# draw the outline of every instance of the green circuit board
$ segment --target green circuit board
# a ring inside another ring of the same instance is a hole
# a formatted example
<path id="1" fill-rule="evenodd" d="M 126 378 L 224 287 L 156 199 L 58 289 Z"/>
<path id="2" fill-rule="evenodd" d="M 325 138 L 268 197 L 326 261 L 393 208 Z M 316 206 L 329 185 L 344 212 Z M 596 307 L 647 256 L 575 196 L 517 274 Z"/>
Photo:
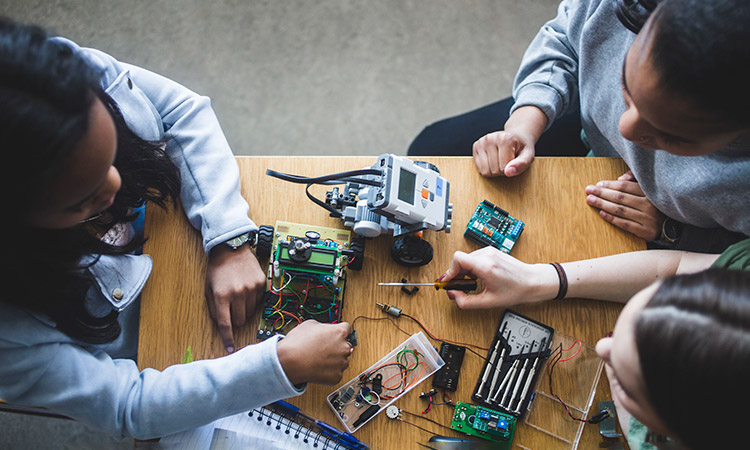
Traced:
<path id="1" fill-rule="evenodd" d="M 462 402 L 457 402 L 451 425 L 451 429 L 462 432 L 468 435 L 478 437 L 499 443 L 497 449 L 510 450 L 515 429 L 516 423 L 516 417 L 487 408 L 476 406 Z"/>
<path id="2" fill-rule="evenodd" d="M 477 207 L 467 225 L 464 236 L 483 247 L 489 245 L 494 247 L 505 253 L 509 253 L 520 236 L 524 228 L 524 222 L 513 217 L 507 212 L 488 201 L 484 200 Z"/>
<path id="3" fill-rule="evenodd" d="M 346 267 L 351 258 L 343 251 L 350 245 L 351 233 L 347 230 L 276 221 L 271 260 L 269 265 L 267 289 L 263 299 L 262 313 L 256 339 L 263 340 L 279 333 L 285 334 L 304 320 L 313 319 L 323 323 L 337 323 L 341 320 L 346 278 Z"/>

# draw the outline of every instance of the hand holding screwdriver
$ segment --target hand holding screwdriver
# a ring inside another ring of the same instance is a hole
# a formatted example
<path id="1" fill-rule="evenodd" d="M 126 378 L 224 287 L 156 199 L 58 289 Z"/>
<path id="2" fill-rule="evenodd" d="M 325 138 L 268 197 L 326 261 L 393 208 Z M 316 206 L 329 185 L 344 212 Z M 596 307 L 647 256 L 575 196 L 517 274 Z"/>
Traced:
<path id="1" fill-rule="evenodd" d="M 457 306 L 462 309 L 483 309 L 499 307 L 506 307 L 521 303 L 537 301 L 554 297 L 557 289 L 555 268 L 548 264 L 526 264 L 492 247 L 488 246 L 468 254 L 460 251 L 455 252 L 448 269 L 438 282 L 449 282 L 455 279 L 470 277 L 481 281 L 481 288 L 476 292 L 470 295 L 463 291 L 452 290 L 447 291 L 448 297 L 456 302 Z M 548 287 L 539 285 L 541 281 L 548 279 L 554 281 Z M 547 293 L 544 289 L 555 290 L 552 294 Z"/>
<path id="2" fill-rule="evenodd" d="M 398 283 L 379 283 L 379 285 L 386 286 L 433 286 L 437 290 L 443 289 L 447 291 L 452 290 L 467 292 L 476 290 L 478 288 L 478 284 L 477 280 L 469 278 L 464 278 L 460 279 L 455 279 L 447 281 L 438 280 L 432 283 L 410 283 L 406 282 Z"/>

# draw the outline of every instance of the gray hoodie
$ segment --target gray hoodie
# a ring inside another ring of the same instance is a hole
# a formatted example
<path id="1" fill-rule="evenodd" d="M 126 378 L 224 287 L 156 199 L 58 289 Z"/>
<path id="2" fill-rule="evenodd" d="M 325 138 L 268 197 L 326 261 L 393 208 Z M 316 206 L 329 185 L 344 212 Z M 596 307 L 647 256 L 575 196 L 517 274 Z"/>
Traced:
<path id="1" fill-rule="evenodd" d="M 621 90 L 622 61 L 636 36 L 620 24 L 615 14 L 615 0 L 563 0 L 559 7 L 557 17 L 543 26 L 526 51 L 515 81 L 513 94 L 516 102 L 512 110 L 524 105 L 533 105 L 542 109 L 548 117 L 548 126 L 570 108 L 580 108 L 583 129 L 596 156 L 622 157 L 630 168 L 649 200 L 666 215 L 682 222 L 705 228 L 719 227 L 750 235 L 750 138 L 745 136 L 713 154 L 695 157 L 678 156 L 662 151 L 645 150 L 622 137 L 618 129 L 620 115 L 626 110 Z"/>

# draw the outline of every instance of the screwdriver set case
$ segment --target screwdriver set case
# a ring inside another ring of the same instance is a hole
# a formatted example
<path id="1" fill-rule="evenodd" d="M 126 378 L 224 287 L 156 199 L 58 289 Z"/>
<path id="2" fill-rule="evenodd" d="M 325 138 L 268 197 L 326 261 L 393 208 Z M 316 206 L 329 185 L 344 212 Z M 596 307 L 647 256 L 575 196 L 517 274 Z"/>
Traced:
<path id="1" fill-rule="evenodd" d="M 478 404 L 510 415 L 525 423 L 524 436 L 533 436 L 539 445 L 528 450 L 568 449 L 577 450 L 586 423 L 585 419 L 589 417 L 597 387 L 604 367 L 603 360 L 596 354 L 595 349 L 546 325 L 508 309 L 504 313 L 471 398 Z M 564 362 L 555 366 L 554 394 L 551 389 L 551 383 L 547 383 L 547 365 L 558 358 L 550 359 L 550 355 L 556 352 L 559 346 L 566 352 Z M 570 414 L 585 421 L 577 421 L 570 418 Z M 510 388 L 501 385 L 506 377 L 510 380 L 505 382 Z M 564 399 L 567 409 L 561 404 L 560 399 Z M 541 376 L 544 382 L 537 382 Z"/>
<path id="2" fill-rule="evenodd" d="M 534 393 L 536 384 L 545 362 L 549 356 L 554 330 L 550 327 L 507 308 L 503 315 L 472 395 L 472 399 L 477 403 L 512 415 L 520 419 L 528 409 Z"/>

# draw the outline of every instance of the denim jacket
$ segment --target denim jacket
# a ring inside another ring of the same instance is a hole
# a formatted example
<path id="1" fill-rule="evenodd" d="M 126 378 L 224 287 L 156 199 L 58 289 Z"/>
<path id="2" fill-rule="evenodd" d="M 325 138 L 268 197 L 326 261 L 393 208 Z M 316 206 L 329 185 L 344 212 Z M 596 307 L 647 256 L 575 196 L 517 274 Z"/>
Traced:
<path id="1" fill-rule="evenodd" d="M 0 302 L 0 397 L 11 403 L 46 407 L 118 437 L 154 438 L 208 423 L 216 419 L 302 393 L 289 382 L 278 359 L 275 339 L 246 347 L 226 357 L 172 366 L 162 371 L 150 369 L 139 371 L 133 359 L 136 353 L 139 312 L 139 295 L 151 272 L 152 262 L 148 255 L 105 256 L 88 269 L 97 281 L 87 297 L 87 307 L 121 309 L 119 320 L 123 331 L 118 339 L 105 345 L 95 345 L 79 342 L 58 331 L 49 317 L 32 313 Z M 248 206 L 240 193 L 239 170 L 207 97 L 200 96 L 172 81 L 144 69 L 123 63 L 98 50 L 81 48 L 69 41 L 57 38 L 81 53 L 101 71 L 101 85 L 119 106 L 130 129 L 146 140 L 168 140 L 166 150 L 180 170 L 182 185 L 180 199 L 191 224 L 202 232 L 204 250 L 208 253 L 215 245 L 257 227 L 248 217 Z"/>

